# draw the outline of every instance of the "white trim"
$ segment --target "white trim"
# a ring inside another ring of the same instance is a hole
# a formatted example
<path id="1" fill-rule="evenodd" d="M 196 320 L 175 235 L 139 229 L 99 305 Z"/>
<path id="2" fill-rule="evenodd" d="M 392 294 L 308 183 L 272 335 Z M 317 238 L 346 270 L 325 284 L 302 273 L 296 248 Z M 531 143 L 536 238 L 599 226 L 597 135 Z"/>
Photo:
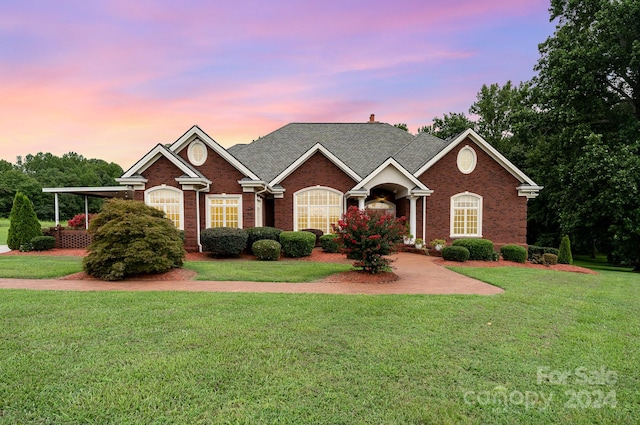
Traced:
<path id="1" fill-rule="evenodd" d="M 497 162 L 519 181 L 533 187 L 540 187 L 531 179 L 514 165 L 472 129 L 468 129 L 462 133 L 434 157 L 413 174 L 414 176 L 419 177 L 452 150 L 466 139 L 467 137 L 477 144 L 480 148 Z"/>
<path id="2" fill-rule="evenodd" d="M 195 166 L 199 166 L 205 163 L 207 159 L 208 155 L 207 148 L 205 144 L 199 139 L 194 139 L 189 145 L 187 151 L 187 155 L 189 160 L 191 164 Z M 193 152 L 196 147 L 202 147 L 203 151 L 203 156 L 201 160 L 196 159 Z"/>
<path id="3" fill-rule="evenodd" d="M 369 183 L 369 182 L 389 166 L 393 166 L 395 168 L 416 187 L 421 190 L 432 192 L 430 189 L 402 166 L 393 158 L 389 158 L 381 164 L 373 171 L 363 179 L 354 187 L 349 192 L 365 189 L 372 189 L 365 186 Z M 406 187 L 408 191 L 412 191 L 413 187 Z"/>
<path id="4" fill-rule="evenodd" d="M 236 228 L 243 229 L 243 211 L 242 194 L 228 194 L 224 193 L 222 194 L 210 194 L 205 197 L 206 219 L 205 228 L 210 228 L 211 224 L 211 215 L 210 200 L 215 199 L 238 199 L 238 227 Z M 228 227 L 226 217 L 224 219 L 224 226 Z"/>
<path id="5" fill-rule="evenodd" d="M 194 125 L 184 134 L 169 147 L 170 151 L 177 153 L 185 146 L 196 138 L 203 142 L 240 172 L 253 180 L 260 180 L 257 176 L 206 133 L 196 125 Z"/>
<path id="6" fill-rule="evenodd" d="M 169 151 L 162 145 L 158 144 L 153 149 L 137 162 L 128 170 L 126 171 L 118 181 L 124 183 L 131 179 L 136 174 L 140 174 L 146 170 L 162 156 L 166 158 L 186 175 L 189 177 L 201 179 L 203 178 L 197 174 L 189 167 Z"/>
<path id="7" fill-rule="evenodd" d="M 450 223 L 450 238 L 482 238 L 483 201 L 483 197 L 479 194 L 473 193 L 467 191 L 453 195 L 450 199 L 450 215 L 449 219 Z M 478 215 L 477 234 L 454 234 L 454 214 L 455 210 L 454 207 L 455 199 L 464 196 L 469 196 L 478 199 Z"/>
<path id="8" fill-rule="evenodd" d="M 317 143 L 303 154 L 270 182 L 268 186 L 273 186 L 280 183 L 288 176 L 309 159 L 313 155 L 318 152 L 322 153 L 322 154 L 350 177 L 357 182 L 361 181 L 362 179 L 357 173 L 350 168 L 342 161 L 319 143 Z"/>
<path id="9" fill-rule="evenodd" d="M 148 189 L 144 191 L 144 200 L 145 204 L 152 207 L 156 208 L 158 207 L 154 205 L 150 205 L 149 198 L 151 193 L 160 190 L 167 190 L 176 193 L 180 195 L 180 200 L 179 209 L 180 219 L 178 229 L 180 230 L 184 230 L 185 217 L 184 212 L 184 192 L 177 188 L 170 186 L 162 185 L 153 187 Z M 166 210 L 165 213 L 166 216 Z"/>
<path id="10" fill-rule="evenodd" d="M 308 192 L 312 190 L 325 190 L 331 192 L 340 196 L 340 201 L 338 206 L 340 207 L 340 216 L 344 215 L 345 207 L 345 198 L 343 193 L 336 189 L 324 186 L 310 186 L 296 191 L 293 195 L 293 227 L 294 231 L 302 230 L 298 228 L 298 211 L 297 196 L 303 193 Z M 308 226 L 303 228 L 309 228 Z M 324 229 L 320 229 L 324 231 Z"/>
<path id="11" fill-rule="evenodd" d="M 478 158 L 476 153 L 474 149 L 468 145 L 466 145 L 459 150 L 456 160 L 456 164 L 460 172 L 464 174 L 468 174 L 472 173 L 475 169 L 477 165 Z M 462 163 L 461 165 L 462 155 L 468 151 L 471 155 L 471 164 L 467 168 L 463 168 Z"/>

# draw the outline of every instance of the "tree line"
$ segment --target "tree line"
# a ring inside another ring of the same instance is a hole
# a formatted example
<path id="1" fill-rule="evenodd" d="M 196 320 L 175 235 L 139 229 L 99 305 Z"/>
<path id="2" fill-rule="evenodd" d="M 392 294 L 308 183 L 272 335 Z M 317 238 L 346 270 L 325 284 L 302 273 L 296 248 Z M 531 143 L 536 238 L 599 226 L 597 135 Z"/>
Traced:
<path id="1" fill-rule="evenodd" d="M 586 253 L 607 253 L 611 262 L 640 265 L 640 77 L 640 3 L 636 0 L 551 0 L 550 19 L 556 23 L 554 34 L 539 45 L 540 58 L 534 68 L 535 78 L 516 85 L 512 83 L 483 85 L 468 112 L 452 112 L 434 118 L 432 124 L 418 129 L 447 139 L 471 127 L 544 188 L 536 199 L 529 201 L 528 242 L 535 245 L 557 246 L 563 234 L 570 235 L 575 251 Z"/>
<path id="2" fill-rule="evenodd" d="M 119 165 L 98 159 L 88 159 L 74 152 L 70 152 L 59 157 L 49 153 L 28 154 L 24 158 L 18 157 L 15 164 L 0 159 L 0 217 L 9 217 L 16 192 L 22 192 L 32 201 L 36 214 L 40 220 L 54 220 L 54 195 L 50 193 L 43 193 L 41 188 L 48 187 L 109 186 L 118 185 L 114 178 L 120 177 L 124 171 Z M 59 194 L 59 207 L 61 220 L 67 220 L 80 213 L 84 213 L 84 197 L 71 195 Z M 98 212 L 102 204 L 101 199 L 89 198 L 89 212 Z"/>

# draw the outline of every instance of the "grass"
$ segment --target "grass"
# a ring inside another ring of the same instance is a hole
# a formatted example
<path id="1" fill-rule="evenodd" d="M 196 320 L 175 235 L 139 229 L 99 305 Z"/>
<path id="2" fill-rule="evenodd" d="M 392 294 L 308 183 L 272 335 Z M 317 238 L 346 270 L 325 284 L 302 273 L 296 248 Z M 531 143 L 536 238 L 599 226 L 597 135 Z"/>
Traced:
<path id="1" fill-rule="evenodd" d="M 268 282 L 307 282 L 317 280 L 332 274 L 351 270 L 351 265 L 332 263 L 315 263 L 303 261 L 279 261 L 275 262 L 257 261 L 186 261 L 184 267 L 198 273 L 197 280 L 210 281 L 214 280 L 223 281 L 245 281 Z"/>
<path id="2" fill-rule="evenodd" d="M 0 218 L 0 245 L 7 245 L 7 236 L 10 222 L 8 218 Z M 55 226 L 55 222 L 51 221 L 40 221 L 41 227 L 46 228 Z"/>
<path id="3" fill-rule="evenodd" d="M 209 423 L 428 424 L 525 423 L 548 424 L 635 423 L 640 414 L 640 379 L 636 369 L 640 361 L 640 301 L 638 297 L 639 274 L 606 271 L 593 275 L 515 268 L 460 268 L 456 270 L 507 289 L 497 296 L 387 296 L 284 294 L 150 292 L 75 292 L 0 290 L 0 359 L 0 424 L 27 423 Z M 592 376 L 603 370 L 617 378 L 601 385 L 581 379 L 582 373 Z M 571 374 L 564 384 L 545 378 L 550 372 Z M 607 400 L 602 407 L 593 404 Z"/>
<path id="4" fill-rule="evenodd" d="M 82 258 L 76 257 L 54 256 L 6 256 L 0 256 L 0 278 L 40 279 L 47 279 L 56 278 L 82 271 Z"/>

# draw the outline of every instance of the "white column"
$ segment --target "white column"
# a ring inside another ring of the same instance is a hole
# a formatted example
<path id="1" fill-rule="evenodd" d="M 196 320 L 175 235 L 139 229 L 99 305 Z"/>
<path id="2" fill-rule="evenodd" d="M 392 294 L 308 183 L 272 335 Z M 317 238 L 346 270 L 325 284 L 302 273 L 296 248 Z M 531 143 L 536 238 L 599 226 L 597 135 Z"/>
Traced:
<path id="1" fill-rule="evenodd" d="M 358 200 L 358 207 L 360 210 L 364 210 L 365 208 L 365 198 L 363 197 L 359 197 Z"/>
<path id="2" fill-rule="evenodd" d="M 88 203 L 88 197 L 89 196 L 85 195 L 85 229 L 88 230 L 89 224 L 89 220 Z"/>
<path id="3" fill-rule="evenodd" d="M 54 211 L 55 217 L 55 222 L 57 227 L 59 224 L 59 205 L 58 192 L 54 193 L 54 205 L 55 213 Z"/>
<path id="4" fill-rule="evenodd" d="M 409 214 L 410 222 L 410 232 L 413 236 L 415 239 L 416 235 L 416 229 L 417 231 L 416 222 L 416 205 L 417 197 L 411 196 L 409 197 L 410 203 L 410 210 Z"/>

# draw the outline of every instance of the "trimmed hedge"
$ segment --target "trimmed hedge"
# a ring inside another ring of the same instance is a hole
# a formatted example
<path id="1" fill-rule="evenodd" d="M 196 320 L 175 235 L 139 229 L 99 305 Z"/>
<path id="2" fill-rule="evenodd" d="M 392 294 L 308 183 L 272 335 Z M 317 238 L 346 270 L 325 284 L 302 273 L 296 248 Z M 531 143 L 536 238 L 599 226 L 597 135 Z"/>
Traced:
<path id="1" fill-rule="evenodd" d="M 315 246 L 320 246 L 320 239 L 324 234 L 324 232 L 322 230 L 318 229 L 302 229 L 302 231 L 304 231 L 312 233 L 316 236 L 316 239 Z"/>
<path id="2" fill-rule="evenodd" d="M 469 251 L 466 247 L 462 246 L 448 246 L 441 249 L 442 259 L 449 261 L 453 261 L 464 262 L 469 259 L 470 255 Z"/>
<path id="3" fill-rule="evenodd" d="M 525 263 L 527 259 L 527 251 L 524 247 L 517 245 L 504 245 L 500 250 L 500 254 L 501 252 L 503 258 L 507 261 L 511 261 L 521 263 Z"/>
<path id="4" fill-rule="evenodd" d="M 543 263 L 546 265 L 554 265 L 558 264 L 558 256 L 554 254 L 549 253 L 545 253 L 544 255 L 543 253 Z"/>
<path id="5" fill-rule="evenodd" d="M 279 236 L 282 230 L 273 227 L 266 226 L 262 227 L 256 227 L 248 228 L 244 229 L 248 236 L 247 241 L 247 252 L 251 252 L 252 247 L 254 243 L 260 240 L 268 240 L 279 241 Z"/>
<path id="6" fill-rule="evenodd" d="M 557 255 L 559 254 L 559 250 L 557 248 L 536 246 L 534 245 L 528 245 L 528 260 L 536 264 L 540 264 L 544 262 L 543 259 L 543 255 L 546 253 Z"/>
<path id="7" fill-rule="evenodd" d="M 340 250 L 340 245 L 338 241 L 339 236 L 336 234 L 326 234 L 320 237 L 320 245 L 324 252 L 333 253 L 338 253 Z"/>
<path id="8" fill-rule="evenodd" d="M 494 256 L 494 246 L 492 241 L 485 239 L 476 239 L 469 238 L 465 239 L 458 239 L 453 241 L 453 246 L 461 246 L 467 248 L 470 254 L 469 259 L 470 260 L 493 261 L 495 257 Z"/>
<path id="9" fill-rule="evenodd" d="M 54 237 L 50 236 L 38 236 L 31 239 L 31 246 L 33 250 L 38 251 L 43 251 L 53 249 L 56 241 Z"/>
<path id="10" fill-rule="evenodd" d="M 281 252 L 281 246 L 279 242 L 273 240 L 267 239 L 263 239 L 257 241 L 253 243 L 251 248 L 253 253 L 256 257 L 256 259 L 263 261 L 275 261 L 279 260 Z"/>
<path id="11" fill-rule="evenodd" d="M 204 251 L 209 252 L 216 256 L 230 257 L 239 255 L 246 248 L 248 236 L 246 230 L 227 227 L 219 227 L 217 228 L 207 228 L 201 232 L 200 239 Z"/>
<path id="12" fill-rule="evenodd" d="M 284 231 L 280 233 L 280 242 L 284 255 L 288 257 L 292 257 L 296 258 L 311 255 L 316 241 L 316 236 L 314 233 L 303 231 Z"/>

